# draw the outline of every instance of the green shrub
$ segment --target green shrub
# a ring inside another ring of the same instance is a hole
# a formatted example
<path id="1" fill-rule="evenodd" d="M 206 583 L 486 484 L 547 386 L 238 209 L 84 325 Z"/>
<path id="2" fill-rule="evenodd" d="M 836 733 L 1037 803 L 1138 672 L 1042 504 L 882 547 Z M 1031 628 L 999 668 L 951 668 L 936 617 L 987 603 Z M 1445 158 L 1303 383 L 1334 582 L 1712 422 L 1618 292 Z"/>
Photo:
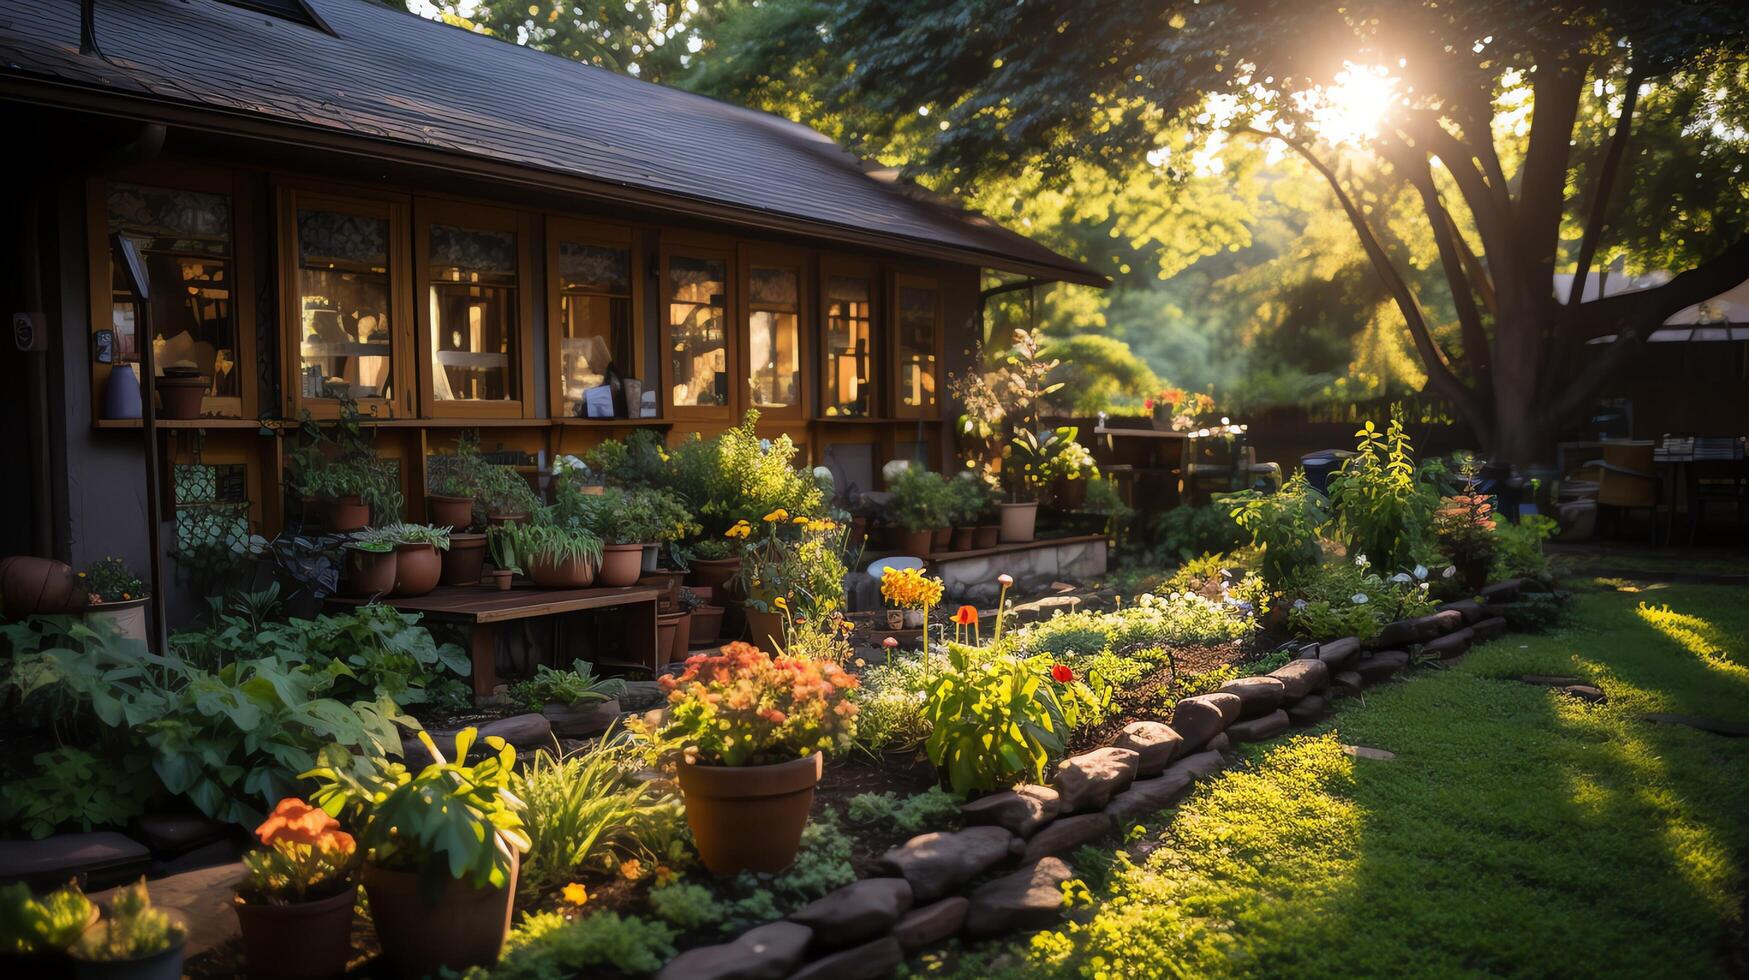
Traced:
<path id="1" fill-rule="evenodd" d="M 944 773 L 955 792 L 963 794 L 1010 784 L 1025 776 L 1042 780 L 1047 765 L 1064 752 L 1068 733 L 1079 724 L 1084 710 L 1098 706 L 1099 698 L 1079 679 L 1059 683 L 1029 660 L 948 644 L 947 668 L 925 679 L 923 716 L 931 728 L 924 747 L 932 762 Z"/>
<path id="2" fill-rule="evenodd" d="M 1168 561 L 1185 561 L 1199 554 L 1230 552 L 1246 541 L 1245 533 L 1233 519 L 1230 509 L 1224 503 L 1200 507 L 1180 506 L 1154 517 L 1151 527 L 1155 553 Z"/>
<path id="3" fill-rule="evenodd" d="M 1543 542 L 1553 538 L 1559 531 L 1559 525 L 1554 519 L 1538 514 L 1522 516 L 1517 524 L 1497 520 L 1495 531 L 1496 550 L 1490 573 L 1490 579 L 1496 581 L 1523 576 L 1546 581 L 1550 576 L 1549 563 L 1543 549 Z"/>
<path id="4" fill-rule="evenodd" d="M 603 910 L 571 921 L 559 912 L 527 913 L 507 938 L 504 956 L 489 975 L 510 980 L 555 980 L 598 973 L 607 967 L 628 975 L 651 975 L 676 953 L 673 943 L 676 931 L 665 924 Z"/>
<path id="5" fill-rule="evenodd" d="M 626 682 L 621 678 L 602 678 L 594 676 L 594 665 L 587 660 L 576 659 L 571 670 L 563 671 L 537 664 L 535 677 L 513 684 L 509 690 L 509 697 L 532 711 L 540 711 L 546 704 L 555 703 L 569 706 L 581 703 L 599 703 L 621 696 L 626 691 Z"/>
<path id="6" fill-rule="evenodd" d="M 34 756 L 34 772 L 26 777 L 8 779 L 6 792 L 0 800 L 0 823 L 19 828 L 37 840 L 63 829 L 90 831 L 121 826 L 143 812 L 144 797 L 154 789 L 141 772 L 118 771 L 106 760 L 73 746 L 61 746 Z M 125 760 L 126 764 L 138 766 L 143 760 L 136 755 Z"/>
<path id="7" fill-rule="evenodd" d="M 797 451 L 787 434 L 772 440 L 761 440 L 756 431 L 758 412 L 749 411 L 740 425 L 706 441 L 695 433 L 670 452 L 675 482 L 673 488 L 693 510 L 705 540 L 717 539 L 738 520 L 759 521 L 766 514 L 782 509 L 795 516 L 822 516 L 825 500 L 819 481 L 792 465 Z"/>
<path id="8" fill-rule="evenodd" d="M 889 511 L 890 518 L 907 532 L 931 531 L 949 526 L 956 515 L 957 500 L 954 488 L 944 477 L 914 463 L 892 481 L 890 489 L 892 496 Z"/>
<path id="9" fill-rule="evenodd" d="M 723 916 L 723 908 L 709 889 L 697 884 L 678 882 L 653 888 L 648 897 L 651 909 L 658 917 L 684 930 L 696 929 L 708 924 L 720 922 Z"/>
<path id="10" fill-rule="evenodd" d="M 851 698 L 858 707 L 857 723 L 858 745 L 869 752 L 912 747 L 920 744 L 928 735 L 930 725 L 924 716 L 922 692 L 925 680 L 934 671 L 945 669 L 945 658 L 933 653 L 927 659 L 922 656 L 903 656 L 865 670 L 861 676 L 861 685 L 851 692 Z"/>
<path id="11" fill-rule="evenodd" d="M 1264 581 L 1274 590 L 1281 591 L 1316 565 L 1322 553 L 1320 533 L 1329 521 L 1329 500 L 1309 484 L 1302 470 L 1295 472 L 1275 494 L 1247 491 L 1227 497 L 1233 519 L 1261 552 L 1260 572 Z"/>
<path id="12" fill-rule="evenodd" d="M 1330 480 L 1330 503 L 1350 556 L 1365 556 L 1382 568 L 1405 568 L 1412 565 L 1428 534 L 1431 514 L 1437 498 L 1433 487 L 1422 482 L 1417 475 L 1412 443 L 1400 419 L 1393 417 L 1382 433 L 1369 420 L 1357 433 L 1356 455 L 1345 460 Z"/>
<path id="13" fill-rule="evenodd" d="M 519 872 L 519 890 L 530 898 L 565 882 L 584 870 L 606 871 L 627 857 L 679 860 L 675 849 L 683 816 L 678 800 L 654 784 L 631 779 L 643 762 L 641 749 L 625 737 L 606 738 L 593 748 L 556 759 L 546 752 L 537 753 L 512 781 L 511 791 L 523 801 L 529 844 Z"/>
<path id="14" fill-rule="evenodd" d="M 932 786 L 923 792 L 902 797 L 890 792 L 860 794 L 851 798 L 848 804 L 848 817 L 854 823 L 895 829 L 908 835 L 945 828 L 958 818 L 963 798 L 949 793 L 937 786 Z"/>

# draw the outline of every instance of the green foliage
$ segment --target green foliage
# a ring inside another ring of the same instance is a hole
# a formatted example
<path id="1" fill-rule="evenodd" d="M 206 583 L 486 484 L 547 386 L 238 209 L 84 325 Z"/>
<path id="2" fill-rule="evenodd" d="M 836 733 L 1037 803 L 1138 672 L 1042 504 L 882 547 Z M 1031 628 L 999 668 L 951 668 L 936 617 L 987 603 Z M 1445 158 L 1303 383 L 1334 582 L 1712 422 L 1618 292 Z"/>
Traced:
<path id="1" fill-rule="evenodd" d="M 1398 572 L 1386 578 L 1371 571 L 1370 563 L 1362 556 L 1351 561 L 1329 560 L 1301 577 L 1295 589 L 1298 596 L 1290 606 L 1289 623 L 1295 635 L 1321 641 L 1353 636 L 1365 641 L 1373 638 L 1388 622 L 1427 614 L 1435 608 L 1427 570 L 1419 565 L 1413 572 Z"/>
<path id="2" fill-rule="evenodd" d="M 683 930 L 692 930 L 717 923 L 724 917 L 722 907 L 710 890 L 698 884 L 677 882 L 653 888 L 648 897 L 652 913 Z"/>
<path id="3" fill-rule="evenodd" d="M 889 659 L 887 663 L 870 666 L 861 675 L 861 685 L 852 692 L 852 700 L 858 707 L 858 745 L 869 751 L 911 748 L 920 744 L 930 731 L 929 723 L 924 714 L 924 702 L 920 695 L 929 676 L 946 668 L 942 657 L 933 653 L 928 657 L 907 655 Z"/>
<path id="4" fill-rule="evenodd" d="M 1516 602 L 1499 607 L 1500 614 L 1505 618 L 1510 630 L 1521 633 L 1548 633 L 1567 625 L 1571 617 L 1571 608 L 1566 594 L 1557 592 L 1523 592 Z"/>
<path id="5" fill-rule="evenodd" d="M 72 949 L 76 957 L 83 960 L 114 962 L 141 959 L 167 950 L 183 942 L 186 930 L 162 910 L 152 906 L 144 877 L 137 882 L 119 889 L 110 900 L 108 915 L 80 936 Z"/>
<path id="6" fill-rule="evenodd" d="M 1108 516 L 1107 533 L 1114 536 L 1122 533 L 1135 518 L 1136 511 L 1124 501 L 1114 481 L 1104 477 L 1095 477 L 1088 482 L 1084 508 L 1087 513 L 1102 514 Z"/>
<path id="7" fill-rule="evenodd" d="M 99 560 L 86 569 L 78 573 L 79 584 L 94 601 L 112 603 L 144 598 L 149 594 L 146 584 L 130 571 L 122 559 L 111 556 Z"/>
<path id="8" fill-rule="evenodd" d="M 76 883 L 70 883 L 40 898 L 34 897 L 29 886 L 21 881 L 0 886 L 0 956 L 56 952 L 68 949 L 80 936 L 91 922 L 95 907 L 85 896 Z"/>
<path id="9" fill-rule="evenodd" d="M 1044 351 L 1044 356 L 1059 363 L 1050 379 L 1063 385 L 1063 391 L 1071 393 L 1066 400 L 1070 409 L 1077 415 L 1090 416 L 1122 406 L 1135 407 L 1160 388 L 1162 383 L 1148 363 L 1137 356 L 1129 344 L 1109 336 L 1084 333 L 1051 339 Z"/>
<path id="10" fill-rule="evenodd" d="M 1495 544 L 1494 560 L 1489 577 L 1495 581 L 1523 576 L 1547 581 L 1551 571 L 1542 544 L 1558 534 L 1559 526 L 1553 519 L 1543 515 L 1523 515 L 1517 524 L 1497 520 L 1494 534 Z"/>
<path id="11" fill-rule="evenodd" d="M 604 738 L 592 748 L 555 759 L 545 752 L 535 754 L 510 784 L 511 792 L 524 803 L 523 818 L 529 841 L 519 874 L 519 889 L 530 898 L 588 871 L 609 870 L 625 858 L 653 858 L 676 861 L 684 856 L 673 847 L 683 815 L 677 799 L 657 784 L 633 779 L 642 762 L 641 749 L 622 736 Z"/>
<path id="12" fill-rule="evenodd" d="M 951 492 L 948 516 L 950 524 L 956 527 L 973 526 L 989 523 L 994 518 L 995 497 L 991 488 L 974 472 L 966 471 L 947 481 Z M 1090 486 L 1090 502 L 1092 497 Z"/>
<path id="13" fill-rule="evenodd" d="M 1078 427 L 1068 426 L 1058 430 L 1062 437 L 1053 441 L 1051 452 L 1043 459 L 1041 479 L 1052 481 L 1061 480 L 1090 480 L 1098 476 L 1099 472 L 1091 452 L 1078 442 Z"/>
<path id="14" fill-rule="evenodd" d="M 673 478 L 670 457 L 661 435 L 654 430 L 642 429 L 634 432 L 624 440 L 608 439 L 591 448 L 582 458 L 588 473 L 597 477 L 608 486 L 623 488 L 666 488 Z"/>
<path id="15" fill-rule="evenodd" d="M 772 440 L 761 440 L 756 431 L 758 412 L 749 411 L 740 425 L 707 440 L 694 433 L 672 450 L 673 488 L 692 507 L 705 539 L 718 538 L 738 520 L 759 521 L 764 515 L 782 509 L 794 516 L 823 516 L 825 500 L 820 484 L 808 473 L 798 470 L 793 464 L 797 450 L 787 434 Z"/>
<path id="16" fill-rule="evenodd" d="M 1432 490 L 1418 479 L 1411 440 L 1396 410 L 1383 433 L 1368 420 L 1357 433 L 1356 455 L 1345 460 L 1330 480 L 1330 504 L 1350 556 L 1365 556 L 1381 568 L 1406 568 L 1412 566 L 1423 544 L 1434 500 Z"/>
<path id="17" fill-rule="evenodd" d="M 744 872 L 731 880 L 725 890 L 729 898 L 723 930 L 730 932 L 769 921 L 855 880 L 857 876 L 852 863 L 853 841 L 840 827 L 835 816 L 828 812 L 814 817 L 804 829 L 796 861 L 785 871 L 772 875 Z"/>
<path id="18" fill-rule="evenodd" d="M 1261 550 L 1260 570 L 1264 581 L 1273 589 L 1282 590 L 1317 564 L 1321 554 L 1320 533 L 1329 520 L 1329 501 L 1306 481 L 1303 471 L 1296 471 L 1275 494 L 1262 494 L 1256 491 L 1245 491 L 1228 498 L 1233 521 L 1248 534 L 1252 543 Z"/>
<path id="19" fill-rule="evenodd" d="M 115 771 L 107 761 L 87 751 L 70 746 L 61 746 L 34 756 L 34 772 L 27 777 L 8 779 L 5 797 L 0 802 L 0 823 L 18 828 L 36 839 L 46 838 L 60 829 L 88 831 L 122 826 L 143 812 L 142 796 L 152 790 L 150 779 L 142 780 L 138 772 Z"/>
<path id="20" fill-rule="evenodd" d="M 593 663 L 582 659 L 576 659 L 571 670 L 559 671 L 543 664 L 537 665 L 534 677 L 518 682 L 511 686 L 509 693 L 511 699 L 524 705 L 531 711 L 539 711 L 546 705 L 552 703 L 567 705 L 602 702 L 624 695 L 627 683 L 621 678 L 595 677 Z"/>
<path id="21" fill-rule="evenodd" d="M 1028 776 L 1042 780 L 1047 765 L 1065 751 L 1067 735 L 1078 724 L 1082 712 L 1099 704 L 1093 693 L 1080 681 L 1058 684 L 1031 662 L 1014 656 L 994 655 L 957 644 L 948 644 L 946 668 L 925 680 L 923 717 L 931 729 L 924 746 L 932 762 L 944 773 L 956 794 L 993 789 Z"/>
<path id="22" fill-rule="evenodd" d="M 1229 506 L 1222 504 L 1213 504 L 1206 506 L 1182 505 L 1160 514 L 1152 519 L 1151 530 L 1155 552 L 1167 561 L 1186 561 L 1198 555 L 1227 553 L 1239 547 L 1247 539 L 1244 531 L 1236 522 Z"/>
<path id="23" fill-rule="evenodd" d="M 529 514 L 538 506 L 539 501 L 527 481 L 514 467 L 496 464 L 486 459 L 480 451 L 478 430 L 463 430 L 454 454 L 435 454 L 427 457 L 428 491 L 434 495 L 471 498 L 474 502 L 471 526 L 481 524 L 491 514 Z M 453 528 L 459 532 L 467 528 Z"/>
<path id="24" fill-rule="evenodd" d="M 957 499 L 952 484 L 939 474 L 914 463 L 902 471 L 890 485 L 892 497 L 889 509 L 890 517 L 907 532 L 925 532 L 950 526 L 953 522 Z"/>
<path id="25" fill-rule="evenodd" d="M 849 798 L 847 812 L 851 823 L 897 830 L 909 836 L 928 831 L 945 829 L 959 818 L 959 809 L 964 801 L 963 797 L 948 793 L 939 786 L 932 786 L 922 792 L 901 797 L 891 792 L 865 793 Z"/>
<path id="26" fill-rule="evenodd" d="M 369 506 L 376 521 L 388 523 L 399 519 L 404 501 L 395 464 L 376 455 L 373 445 L 374 434 L 368 434 L 348 385 L 330 385 L 324 395 L 337 401 L 339 417 L 330 423 L 318 423 L 307 410 L 301 416 L 295 445 L 287 453 L 287 486 L 305 498 L 335 498 L 358 495 Z"/>
<path id="27" fill-rule="evenodd" d="M 605 910 L 572 920 L 557 912 L 527 912 L 507 938 L 503 957 L 489 975 L 506 980 L 554 980 L 594 974 L 609 968 L 626 975 L 650 975 L 675 955 L 675 930 L 664 924 Z"/>
<path id="28" fill-rule="evenodd" d="M 684 505 L 673 495 L 665 491 L 647 488 L 620 489 L 612 486 L 599 493 L 585 494 L 562 482 L 555 489 L 556 500 L 551 515 L 553 523 L 585 527 L 608 544 L 653 544 L 677 541 L 696 534 L 700 528 Z"/>
<path id="29" fill-rule="evenodd" d="M 505 558 L 515 562 L 514 566 L 502 565 L 498 567 L 518 567 L 525 570 L 530 563 L 543 562 L 559 564 L 571 561 L 581 561 L 599 567 L 603 552 L 603 541 L 590 530 L 579 526 L 550 523 L 551 517 L 546 511 L 536 511 L 534 521 L 506 525 L 493 529 L 496 534 L 496 546 Z"/>
<path id="30" fill-rule="evenodd" d="M 429 525 L 402 523 L 397 522 L 365 530 L 361 543 L 368 545 L 387 543 L 392 545 L 411 544 L 430 544 L 439 551 L 448 550 L 450 529 Z"/>

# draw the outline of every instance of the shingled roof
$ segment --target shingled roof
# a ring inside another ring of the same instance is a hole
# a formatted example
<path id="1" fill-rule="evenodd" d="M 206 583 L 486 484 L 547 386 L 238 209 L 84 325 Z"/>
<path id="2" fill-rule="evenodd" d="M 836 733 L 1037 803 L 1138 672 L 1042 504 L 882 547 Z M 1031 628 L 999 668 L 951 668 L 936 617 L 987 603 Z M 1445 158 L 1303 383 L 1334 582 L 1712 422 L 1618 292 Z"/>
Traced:
<path id="1" fill-rule="evenodd" d="M 356 142 L 360 151 L 429 161 L 486 175 L 547 184 L 588 196 L 839 240 L 861 242 L 1053 279 L 1104 285 L 1105 277 L 989 220 L 918 192 L 886 174 L 871 172 L 829 138 L 787 120 L 499 41 L 362 0 L 305 0 L 334 33 L 213 0 L 97 0 L 95 22 L 102 56 L 79 54 L 79 2 L 0 0 L 0 97 L 115 112 L 224 132 Z"/>

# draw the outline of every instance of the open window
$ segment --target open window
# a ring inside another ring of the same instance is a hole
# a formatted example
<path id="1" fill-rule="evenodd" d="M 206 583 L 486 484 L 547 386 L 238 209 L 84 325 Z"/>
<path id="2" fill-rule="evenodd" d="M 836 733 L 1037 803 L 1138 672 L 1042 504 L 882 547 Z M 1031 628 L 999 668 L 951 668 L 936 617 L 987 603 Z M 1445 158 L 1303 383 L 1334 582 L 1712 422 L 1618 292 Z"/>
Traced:
<path id="1" fill-rule="evenodd" d="M 425 413 L 434 417 L 523 418 L 532 407 L 524 387 L 533 371 L 529 338 L 532 316 L 527 286 L 529 280 L 528 223 L 515 211 L 422 199 L 416 203 L 415 264 L 417 271 L 419 380 Z"/>
<path id="2" fill-rule="evenodd" d="M 555 218 L 547 221 L 549 315 L 555 322 L 549 349 L 553 417 L 585 417 L 584 392 L 606 383 L 610 369 L 623 378 L 645 379 L 642 332 L 638 329 L 642 307 L 642 261 L 631 229 Z M 627 411 L 636 418 L 640 406 L 627 405 Z"/>
<path id="3" fill-rule="evenodd" d="M 773 419 L 805 419 L 809 402 L 805 370 L 808 333 L 803 325 L 808 289 L 806 256 L 798 251 L 762 246 L 743 246 L 741 252 L 745 306 L 748 407 L 760 410 L 762 417 Z"/>
<path id="4" fill-rule="evenodd" d="M 821 415 L 828 418 L 868 418 L 876 415 L 874 376 L 874 304 L 876 282 L 873 269 L 865 266 L 828 261 L 821 264 L 821 301 L 823 326 L 821 352 Z"/>
<path id="5" fill-rule="evenodd" d="M 664 247 L 661 254 L 663 298 L 662 367 L 667 406 L 672 417 L 727 420 L 733 418 L 731 380 L 738 375 L 736 345 L 731 343 L 729 286 L 733 263 L 730 251 L 690 246 Z"/>
<path id="6" fill-rule="evenodd" d="M 939 378 L 943 335 L 941 289 L 936 279 L 902 273 L 893 276 L 892 341 L 893 413 L 895 417 L 933 419 L 939 416 Z"/>

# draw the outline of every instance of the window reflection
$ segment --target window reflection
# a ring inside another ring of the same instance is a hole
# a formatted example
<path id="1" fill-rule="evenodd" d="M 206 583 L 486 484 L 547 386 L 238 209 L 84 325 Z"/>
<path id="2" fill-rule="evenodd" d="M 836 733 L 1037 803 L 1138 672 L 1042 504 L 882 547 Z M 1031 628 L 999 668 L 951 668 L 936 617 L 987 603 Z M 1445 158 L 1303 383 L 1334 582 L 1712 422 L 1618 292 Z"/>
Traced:
<path id="1" fill-rule="evenodd" d="M 826 315 L 825 366 L 823 409 L 826 416 L 866 416 L 871 414 L 870 396 L 871 334 L 871 286 L 869 280 L 861 277 L 831 276 L 825 282 Z"/>
<path id="2" fill-rule="evenodd" d="M 937 374 L 936 341 L 939 323 L 937 290 L 932 287 L 901 285 L 898 291 L 898 396 L 900 408 L 907 414 L 928 415 L 933 413 L 937 400 L 936 382 Z"/>
<path id="3" fill-rule="evenodd" d="M 792 268 L 755 266 L 750 270 L 749 321 L 750 377 L 753 405 L 762 408 L 788 408 L 800 404 L 801 376 L 799 322 L 800 290 L 798 272 Z"/>
<path id="4" fill-rule="evenodd" d="M 517 242 L 513 233 L 434 224 L 429 229 L 430 320 L 433 391 L 435 401 L 515 399 L 513 357 L 516 334 Z"/>
<path id="5" fill-rule="evenodd" d="M 557 263 L 560 293 L 560 372 L 564 413 L 574 416 L 584 416 L 583 392 L 604 383 L 610 364 L 624 376 L 632 370 L 634 347 L 630 249 L 566 242 L 559 242 Z"/>
<path id="6" fill-rule="evenodd" d="M 669 259 L 669 299 L 671 403 L 676 406 L 724 406 L 728 404 L 727 342 L 726 264 L 721 260 L 674 256 Z"/>
<path id="7" fill-rule="evenodd" d="M 303 398 L 325 397 L 333 386 L 344 387 L 353 398 L 393 398 L 391 301 L 388 262 L 390 224 L 386 218 L 331 210 L 299 208 L 297 212 L 299 308 L 302 312 L 300 388 Z"/>

